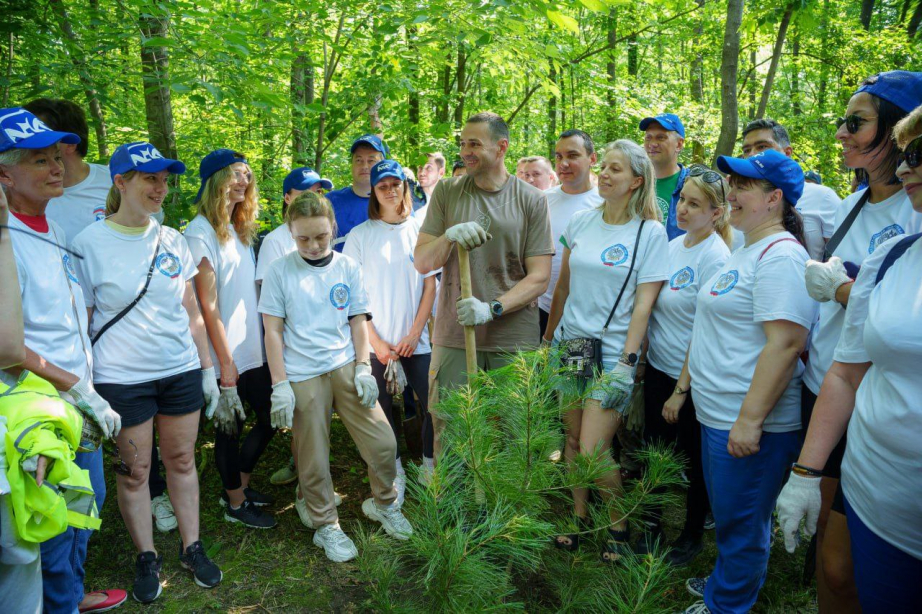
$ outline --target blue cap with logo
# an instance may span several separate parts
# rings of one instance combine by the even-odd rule
[[[246,157],[240,153],[230,149],[218,149],[206,155],[202,160],[200,164],[200,172],[201,184],[198,192],[194,200],[197,203],[200,199],[207,181],[212,176],[218,171],[231,165],[239,162],[248,164]]]
[[[383,160],[372,167],[370,174],[370,182],[372,187],[376,186],[383,179],[389,177],[394,177],[402,181],[406,180],[406,175],[401,165],[396,160]]]
[[[781,153],[774,150],[766,150],[748,158],[737,158],[726,156],[719,156],[717,160],[717,167],[724,173],[732,173],[754,179],[765,179],[777,188],[781,189],[785,199],[792,205],[796,205],[803,193],[804,179],[804,174],[799,164],[792,159]]]
[[[314,170],[308,167],[302,167],[293,170],[286,176],[283,182],[283,194],[287,194],[290,190],[294,189],[304,191],[309,189],[315,184],[320,183],[324,190],[328,191],[333,189],[333,184],[329,179],[323,178]]]
[[[922,72],[914,72],[899,70],[895,70],[876,74],[869,78],[856,90],[855,94],[866,92],[892,103],[908,114],[922,103]]]
[[[805,173],[805,181],[811,181],[817,184],[822,185],[822,180],[821,175],[817,172],[813,170],[810,170]]]
[[[78,144],[81,140],[78,135],[67,132],[53,131],[33,114],[25,109],[16,107],[12,108],[0,109],[0,153],[12,149],[41,149],[62,141],[67,144]]]
[[[389,154],[389,149],[385,143],[378,136],[371,134],[366,134],[354,140],[350,149],[350,155],[355,153],[356,149],[361,146],[366,146],[380,152],[386,159]]]
[[[151,173],[155,173],[165,170],[172,174],[184,174],[187,168],[181,161],[165,158],[152,144],[145,142],[134,142],[119,146],[112,155],[109,164],[110,175],[114,179],[116,175],[123,174],[131,170]]]
[[[666,130],[676,132],[683,138],[685,138],[685,132],[684,127],[680,119],[677,115],[669,113],[665,113],[650,117],[644,118],[639,125],[639,129],[643,131],[647,129],[650,124],[656,122]]]

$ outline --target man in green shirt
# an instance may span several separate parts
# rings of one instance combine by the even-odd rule
[[[666,113],[644,119],[640,122],[639,129],[645,132],[644,147],[653,164],[656,177],[656,186],[657,200],[662,212],[662,220],[670,240],[685,233],[677,226],[676,215],[676,206],[689,169],[678,163],[678,157],[684,145],[685,133],[683,124],[676,114]]]

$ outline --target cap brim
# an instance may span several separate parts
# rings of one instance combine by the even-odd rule
[[[323,189],[328,191],[333,190],[334,185],[331,180],[323,178],[320,181],[321,186]]]
[[[754,179],[766,179],[761,172],[752,162],[747,159],[724,156],[719,156],[717,160],[717,168],[725,174],[731,173]]]
[[[376,145],[365,141],[360,141],[353,144],[350,149],[350,155],[354,153],[357,148],[362,146],[367,147],[373,149],[377,151],[386,157],[388,155],[385,147]]]
[[[154,173],[166,170],[171,174],[184,174],[186,171],[186,166],[181,162],[176,160],[161,158],[144,163],[137,166],[136,170],[149,173]]]
[[[406,176],[402,176],[395,172],[389,171],[384,173],[383,173],[377,177],[375,182],[372,185],[373,187],[382,180],[389,177],[393,177],[398,179],[402,181],[406,181]]]
[[[72,133],[53,131],[45,131],[33,134],[31,137],[24,139],[15,144],[12,148],[21,149],[40,149],[54,144],[60,142],[67,144],[79,144],[81,141],[80,137]]]
[[[664,129],[668,131],[674,131],[678,132],[677,128],[669,122],[663,123],[663,121],[658,118],[649,117],[644,119],[640,122],[639,129],[642,131],[647,129],[651,123],[656,123]]]

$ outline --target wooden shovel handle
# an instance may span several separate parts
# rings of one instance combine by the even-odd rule
[[[457,247],[458,251],[461,291],[461,298],[468,298],[472,297],[472,289],[470,265],[469,252],[459,244]],[[475,330],[473,326],[464,326],[464,333],[467,374],[471,375],[477,372],[476,341]]]

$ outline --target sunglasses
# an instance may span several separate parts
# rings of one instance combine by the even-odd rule
[[[854,134],[858,132],[863,124],[877,118],[875,117],[866,118],[853,114],[841,117],[836,120],[836,127],[839,128],[844,124],[847,130],[850,134]]]
[[[690,177],[700,177],[707,183],[719,183],[721,187],[722,202],[726,202],[726,197],[723,180],[723,176],[717,172],[703,165],[694,165],[690,167],[689,174]]]
[[[118,446],[116,444],[115,449],[116,460],[113,462],[112,469],[116,474],[128,477],[132,476],[132,469],[129,465],[125,463],[121,456]],[[132,462],[132,467],[138,455],[138,448],[130,438],[129,443],[134,449],[135,453]]]
[[[905,162],[908,167],[914,169],[918,167],[922,164],[922,136],[919,136],[909,143],[904,150],[899,155],[899,166]]]
[[[244,180],[248,183],[252,182],[253,176],[251,172],[244,172],[236,170],[233,172],[235,181],[238,182]]]

